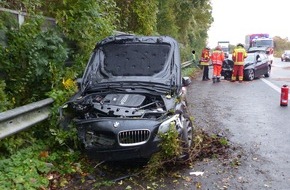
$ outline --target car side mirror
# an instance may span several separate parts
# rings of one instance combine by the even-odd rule
[[[77,84],[78,89],[81,89],[82,78],[77,78],[76,82]]]
[[[191,84],[191,80],[190,77],[183,77],[182,80],[182,86],[189,86]]]
[[[261,62],[261,58],[259,58],[258,57],[257,62]]]

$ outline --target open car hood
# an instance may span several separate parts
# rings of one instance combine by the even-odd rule
[[[82,92],[89,90],[93,91],[96,90],[112,88],[141,88],[148,87],[162,91],[181,90],[181,63],[180,61],[178,43],[173,38],[165,36],[161,37],[150,36],[144,37],[145,36],[140,37],[133,35],[118,35],[106,38],[97,44],[91,56],[80,83],[80,87]]]

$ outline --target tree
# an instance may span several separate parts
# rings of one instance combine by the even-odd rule
[[[140,0],[115,0],[116,4],[119,9],[119,15],[120,15],[119,19],[118,30],[125,32],[131,32],[137,34],[147,35],[151,35],[155,33],[156,31],[157,16],[158,8],[158,0],[146,0],[148,1]]]
[[[281,56],[285,49],[286,50],[290,50],[290,43],[288,39],[289,38],[284,38],[284,39],[278,36],[276,36],[272,39],[274,39],[274,56],[279,57]]]

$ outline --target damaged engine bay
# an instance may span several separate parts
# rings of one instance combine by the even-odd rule
[[[147,95],[135,94],[106,94],[100,95],[99,93],[95,94],[89,94],[83,97],[79,97],[78,99],[74,101],[69,103],[70,110],[74,110],[76,120],[88,119],[92,119],[102,117],[115,117],[126,118],[130,117],[135,118],[158,118],[167,113],[167,109],[168,110],[173,108],[174,104],[170,98],[162,96]]]

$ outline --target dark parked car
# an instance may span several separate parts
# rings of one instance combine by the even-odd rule
[[[248,56],[245,60],[244,71],[244,80],[252,81],[254,79],[259,77],[263,75],[266,77],[268,77],[270,76],[271,68],[271,64],[268,57],[265,52],[261,51],[256,51],[252,53],[250,52],[249,51]],[[226,79],[226,76],[231,76],[233,67],[233,62],[231,61],[226,61],[228,62],[224,62],[222,69],[222,77],[223,75]]]
[[[271,65],[270,60],[269,60],[267,55],[263,52],[256,52],[254,53],[248,53],[248,57],[245,59],[244,72],[244,79],[250,81],[263,75],[266,77],[269,77],[270,75],[271,69]]]
[[[283,54],[281,56],[281,61],[290,61],[290,50],[285,50]]]
[[[111,36],[97,43],[85,70],[83,77],[79,80],[79,90],[61,109],[62,118],[67,121],[70,117],[77,128],[78,133],[78,137],[84,146],[87,153],[90,157],[108,161],[117,160],[123,160],[141,158],[149,159],[153,153],[159,151],[160,135],[166,133],[171,129],[176,130],[182,143],[184,150],[189,148],[192,144],[193,126],[187,111],[186,102],[186,86],[190,84],[190,78],[181,76],[181,67],[179,47],[177,41],[170,37],[160,36],[149,36],[120,35],[116,36]],[[189,156],[185,150],[181,156]]]

